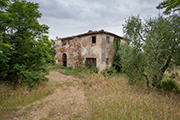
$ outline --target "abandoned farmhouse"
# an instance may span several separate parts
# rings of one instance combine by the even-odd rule
[[[90,65],[95,65],[100,71],[112,65],[114,51],[113,48],[113,41],[115,37],[119,38],[121,40],[121,44],[125,42],[121,39],[123,38],[117,35],[103,30],[97,31],[95,31],[89,30],[87,33],[81,34],[74,36],[66,37],[55,41],[55,48],[56,52],[55,57],[56,64],[60,64],[64,66],[73,67],[71,68],[76,68],[79,66],[83,66],[88,63],[92,64]]]

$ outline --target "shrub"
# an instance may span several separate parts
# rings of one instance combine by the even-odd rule
[[[91,69],[94,73],[98,73],[99,71],[100,70],[96,67],[92,67]]]
[[[100,73],[105,76],[107,75],[111,75],[115,73],[116,73],[116,71],[114,67],[109,67],[111,68],[107,68]]]
[[[71,67],[67,67],[67,70],[73,70],[73,68]]]
[[[169,79],[167,80],[165,80],[161,82],[161,86],[163,90],[164,89],[166,91],[172,91],[179,92],[180,90],[178,86],[178,84],[175,80]]]
[[[44,69],[44,71],[40,71],[42,72],[41,74],[39,71],[35,71],[30,69],[26,69],[26,66],[23,66],[16,64],[14,69],[16,69],[18,77],[19,77],[18,82],[19,83],[28,87],[32,89],[36,87],[37,87],[37,86],[40,81],[45,81],[43,82],[50,80],[44,76],[46,75],[44,74],[48,74],[47,73],[46,71],[45,73],[45,68],[41,68],[42,70]]]

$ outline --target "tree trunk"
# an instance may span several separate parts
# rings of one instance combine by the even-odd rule
[[[171,58],[173,57],[169,56],[168,57],[168,58],[165,64],[160,70],[160,75],[156,75],[158,74],[154,75],[152,86],[159,88],[160,88],[160,84],[163,76],[165,72],[169,66],[171,62]]]
[[[165,66],[161,68],[161,74],[163,75],[167,68],[169,67],[171,60],[172,57],[170,56],[169,55],[165,65],[163,65]]]
[[[140,71],[137,65],[135,63],[134,65],[137,69],[139,73],[143,75],[146,79],[146,84],[148,88],[149,86],[149,80],[146,74],[140,72]]]

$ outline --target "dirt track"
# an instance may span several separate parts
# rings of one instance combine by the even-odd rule
[[[80,80],[71,76],[67,76],[62,74],[63,73],[52,71],[54,72],[50,72],[50,75],[46,76],[49,78],[50,82],[52,82],[57,85],[57,87],[53,93],[42,99],[33,103],[33,104],[27,106],[18,111],[17,114],[20,115],[13,118],[15,120],[50,120],[59,120],[78,119],[83,119],[84,112],[85,114],[86,112],[86,98],[85,98],[83,90],[79,81],[81,81]]]

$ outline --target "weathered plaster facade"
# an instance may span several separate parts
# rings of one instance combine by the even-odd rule
[[[88,33],[80,34],[80,35],[63,38],[59,39],[61,40],[55,40],[56,52],[55,58],[56,64],[66,65],[73,68],[77,68],[79,66],[84,66],[86,62],[87,59],[95,59],[96,61],[96,67],[100,70],[102,70],[106,68],[106,67],[110,67],[112,64],[114,51],[113,48],[113,43],[114,37],[117,37],[121,39],[121,43],[124,43],[124,41],[122,41],[122,37],[112,33],[104,31],[105,30],[95,31],[91,31],[91,29]]]

